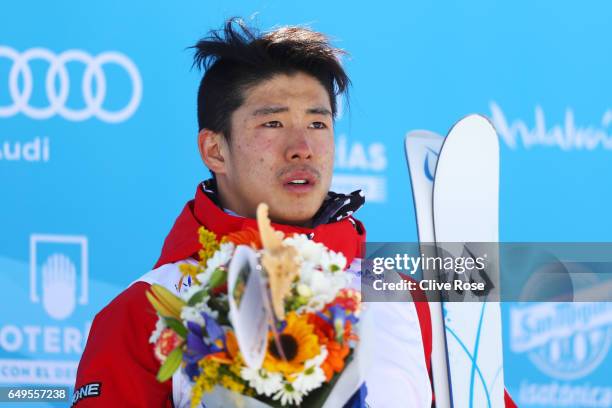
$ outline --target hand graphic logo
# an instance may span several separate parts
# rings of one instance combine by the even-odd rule
[[[43,306],[47,313],[54,319],[61,320],[66,318],[71,315],[75,308],[76,300],[76,268],[72,261],[66,256],[59,253],[55,253],[47,258],[42,267],[42,294]]]

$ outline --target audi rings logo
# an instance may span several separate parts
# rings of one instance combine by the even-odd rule
[[[92,56],[81,50],[72,49],[57,55],[49,50],[42,48],[33,48],[21,53],[9,47],[0,45],[0,58],[10,59],[12,63],[8,77],[8,89],[12,104],[6,105],[0,105],[0,118],[14,116],[20,112],[33,119],[47,119],[57,114],[68,120],[75,121],[81,121],[94,117],[106,122],[115,123],[127,120],[136,110],[140,103],[142,95],[142,81],[138,70],[134,63],[126,56],[117,52],[104,52],[96,56]],[[106,96],[106,77],[103,69],[106,64],[115,64],[121,67],[129,76],[132,86],[132,96],[125,106],[118,110],[108,111],[102,106]],[[31,106],[29,102],[33,89],[33,76],[29,63],[33,60],[42,60],[49,63],[45,80],[45,88],[48,102],[48,106],[40,107]],[[70,80],[66,65],[70,62],[77,62],[85,65],[81,87],[85,106],[80,109],[74,109],[66,106],[70,88]],[[18,83],[21,76],[22,84],[21,90]],[[56,88],[56,81],[60,84]]]

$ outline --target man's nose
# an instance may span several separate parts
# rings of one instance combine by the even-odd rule
[[[311,159],[313,154],[309,139],[307,133],[304,131],[296,131],[290,139],[290,143],[287,147],[286,152],[286,157],[288,161],[292,161],[307,160]]]

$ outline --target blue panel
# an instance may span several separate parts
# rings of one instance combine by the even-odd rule
[[[245,16],[264,30],[287,24],[307,24],[328,34],[352,55],[344,61],[353,82],[350,108],[345,105],[336,127],[336,185],[346,189],[366,185],[368,204],[356,215],[365,222],[370,241],[416,241],[416,227],[402,137],[412,129],[429,129],[444,135],[456,120],[472,111],[490,115],[502,138],[500,238],[505,241],[611,241],[612,158],[611,49],[612,6],[603,2],[540,2],[520,1],[406,2],[382,1],[366,4],[313,0],[308,2],[244,1],[207,2],[192,0],[174,3],[158,1],[40,2],[26,0],[4,4],[0,32],[0,279],[2,290],[0,312],[0,384],[29,383],[70,384],[94,314],[154,264],[166,234],[185,202],[193,196],[197,182],[209,176],[196,149],[196,92],[200,74],[191,68],[191,52],[185,48],[231,15]],[[561,310],[547,304],[533,310],[533,321],[520,305],[504,305],[506,384],[520,406],[612,406],[612,327],[609,310]],[[570,319],[578,312],[596,315],[588,326]],[[533,341],[518,342],[520,335],[533,336]],[[54,299],[68,299],[60,307]]]

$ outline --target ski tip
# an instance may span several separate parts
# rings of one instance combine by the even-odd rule
[[[407,132],[405,136],[405,140],[420,139],[433,140],[437,140],[442,138],[444,137],[432,131],[421,129],[418,129]]]
[[[494,148],[493,143],[499,150],[499,138],[496,130],[491,121],[486,116],[479,114],[471,114],[464,117],[454,124],[453,126],[449,131],[445,140],[449,141],[458,138],[464,141],[471,139],[474,141],[478,139],[481,143],[485,141],[490,148]],[[467,135],[471,136],[466,139]]]
[[[490,119],[486,116],[478,113],[474,113],[465,116],[455,123],[454,127],[449,131],[449,135],[453,129],[460,125],[463,127],[467,126],[477,128],[482,131],[486,129],[493,132],[497,135],[497,132],[493,124]]]
[[[405,152],[407,153],[410,149],[412,145],[419,145],[423,144],[427,145],[436,146],[439,151],[439,147],[443,141],[444,137],[434,132],[426,130],[419,129],[407,132],[405,136],[404,143]]]

